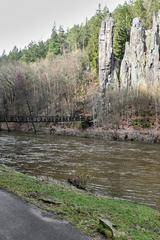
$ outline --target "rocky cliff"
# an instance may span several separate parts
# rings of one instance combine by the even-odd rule
[[[145,30],[143,23],[140,18],[135,18],[132,25],[130,35],[130,42],[126,42],[125,53],[123,59],[119,67],[114,57],[113,50],[114,22],[111,16],[107,17],[106,21],[103,22],[100,33],[99,48],[99,75],[100,85],[103,90],[109,85],[115,84],[122,88],[126,88],[135,87],[142,83],[146,81],[154,82],[155,81],[160,81],[160,11],[159,14],[153,17],[153,24],[152,29]]]
[[[99,73],[100,85],[102,89],[106,88],[106,85],[110,83],[113,79],[114,65],[113,44],[114,28],[114,19],[110,16],[108,17],[107,17],[106,21],[102,22],[102,23],[99,40]]]

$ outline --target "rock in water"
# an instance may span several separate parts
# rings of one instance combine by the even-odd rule
[[[85,177],[81,177],[77,176],[75,177],[69,177],[68,179],[68,183],[69,183],[79,189],[86,190],[86,179],[83,178]]]

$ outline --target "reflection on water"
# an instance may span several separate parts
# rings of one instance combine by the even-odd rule
[[[160,145],[154,145],[125,142],[109,142],[91,139],[87,139],[67,137],[59,137],[43,135],[38,136],[34,136],[22,134],[10,134],[0,133],[0,162],[14,167],[18,170],[37,176],[48,176],[60,180],[67,180],[69,175],[77,175],[81,174],[85,175],[89,175],[88,189],[108,196],[123,198],[144,203],[155,206],[160,199]]]

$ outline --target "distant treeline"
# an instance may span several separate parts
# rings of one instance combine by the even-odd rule
[[[98,68],[98,43],[99,31],[101,24],[102,20],[105,18],[108,13],[108,8],[104,8],[102,11],[99,5],[99,8],[94,16],[89,20],[86,17],[86,21],[84,24],[76,25],[66,31],[64,29],[61,25],[57,30],[56,24],[54,24],[50,38],[46,41],[40,41],[37,43],[32,41],[26,48],[20,50],[15,46],[11,52],[7,56],[4,52],[0,59],[1,63],[3,61],[14,60],[19,61],[19,60],[24,62],[29,63],[35,62],[40,59],[45,59],[46,57],[51,58],[49,57],[56,56],[65,55],[69,53],[74,52],[78,50],[85,50],[90,60],[90,67],[93,71]]]

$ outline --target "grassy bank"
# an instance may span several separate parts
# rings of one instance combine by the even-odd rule
[[[0,188],[15,193],[19,196],[28,201],[34,203],[38,206],[57,213],[61,217],[73,223],[74,224],[85,233],[96,239],[99,223],[99,219],[103,218],[111,220],[117,227],[118,231],[125,232],[126,236],[118,239],[137,240],[160,240],[160,213],[153,209],[140,205],[125,201],[108,199],[100,197],[98,197],[58,185],[40,181],[35,178],[17,172],[4,166],[0,166]],[[37,192],[37,196],[42,196],[53,200],[52,204],[42,202],[39,198],[35,197],[31,192]]]

